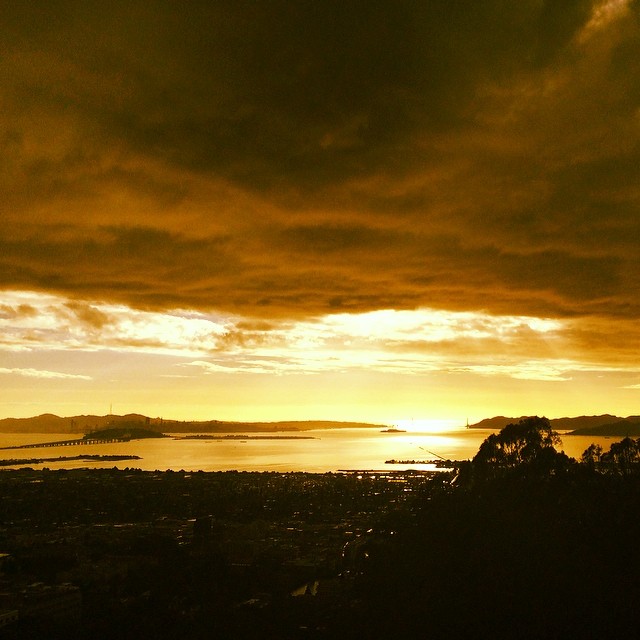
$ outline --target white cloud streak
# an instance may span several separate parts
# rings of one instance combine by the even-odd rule
[[[9,374],[32,378],[55,379],[66,379],[89,380],[93,379],[89,376],[78,374],[70,374],[61,372],[44,370],[39,370],[31,368],[8,368],[0,367],[0,374]]]
[[[125,306],[73,301],[59,297],[28,292],[12,292],[4,295],[0,303],[1,352],[113,351],[118,353],[164,355],[178,359],[178,366],[183,367],[178,376],[237,374],[303,375],[360,371],[415,375],[427,375],[435,372],[558,382],[570,380],[573,372],[587,370],[629,370],[629,366],[613,366],[609,363],[594,364],[578,351],[568,356],[569,321],[540,318],[420,309],[412,311],[383,310],[365,313],[333,314],[311,320],[256,323],[242,317],[180,310],[165,313],[136,310]],[[35,377],[74,377],[68,374],[38,373],[35,369],[6,369],[2,372]]]

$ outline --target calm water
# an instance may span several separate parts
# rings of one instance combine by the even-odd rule
[[[439,432],[416,431],[396,434],[382,433],[377,429],[342,429],[309,431],[301,433],[314,439],[251,440],[241,441],[166,439],[152,439],[100,445],[87,445],[11,450],[0,450],[0,459],[54,458],[59,456],[92,455],[138,455],[140,460],[94,462],[82,460],[28,465],[34,468],[95,468],[100,467],[135,468],[151,471],[155,470],[216,471],[232,470],[249,471],[300,471],[321,473],[342,470],[363,470],[434,469],[430,464],[384,464],[387,459],[406,460],[434,460],[438,455],[446,459],[463,460],[473,458],[482,441],[493,431],[459,428]],[[76,436],[66,434],[0,434],[0,447],[71,439]],[[570,456],[578,458],[590,443],[596,442],[606,450],[615,439],[596,438],[585,436],[564,436],[562,449]]]

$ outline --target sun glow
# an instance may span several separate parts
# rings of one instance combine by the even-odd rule
[[[18,351],[110,350],[116,352],[166,355],[181,359],[176,364],[193,373],[198,370],[203,373],[306,374],[364,369],[395,373],[426,373],[440,370],[457,371],[474,371],[483,375],[532,376],[537,379],[561,378],[566,363],[553,367],[543,359],[531,357],[529,365],[523,367],[521,352],[528,349],[533,354],[542,341],[547,347],[551,342],[560,340],[563,324],[557,320],[519,316],[493,316],[477,312],[448,312],[426,309],[399,311],[385,310],[356,314],[333,314],[310,320],[274,322],[264,325],[254,324],[241,317],[176,309],[165,312],[153,312],[97,302],[83,302],[29,292],[5,293],[0,320],[3,336],[0,349]],[[483,357],[498,345],[502,345],[502,361],[487,365]],[[518,359],[509,359],[507,353],[511,348],[519,352]]]
[[[440,432],[463,426],[467,419],[478,420],[493,412],[488,397],[505,388],[502,403],[535,403],[539,400],[517,385],[521,382],[567,387],[557,404],[571,392],[579,403],[582,397],[573,383],[600,375],[619,378],[618,389],[629,394],[638,387],[635,362],[593,362],[579,349],[584,333],[575,332],[574,321],[523,316],[499,316],[478,312],[447,312],[432,309],[382,310],[356,314],[330,314],[319,318],[260,321],[222,313],[189,310],[147,311],[104,302],[73,300],[51,294],[13,291],[0,296],[0,374],[8,407],[19,401],[31,405],[36,388],[38,401],[62,403],[61,397],[102,397],[107,406],[114,396],[126,399],[131,411],[141,410],[140,403],[169,405],[164,414],[206,418],[213,414],[229,419],[301,419],[318,418],[364,420],[414,431]],[[45,386],[53,391],[45,397]]]
[[[394,422],[394,426],[399,429],[406,430],[407,433],[420,433],[435,434],[446,433],[466,427],[466,422],[467,418],[456,419],[444,418],[417,419],[411,418],[409,419],[401,419]]]

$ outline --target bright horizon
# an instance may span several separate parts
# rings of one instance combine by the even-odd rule
[[[419,422],[458,426],[497,416],[640,415],[640,99],[640,8],[628,0],[592,0],[559,9],[553,3],[489,2],[460,5],[435,1],[350,7],[209,3],[182,8],[155,0],[105,7],[64,0],[38,8],[16,3],[4,11],[0,153],[0,417],[121,413],[138,413],[170,419],[247,421],[332,420],[404,425]]]
[[[5,295],[3,364],[0,375],[5,380],[0,407],[2,417],[28,417],[48,412],[60,415],[106,414],[111,406],[121,414],[134,412],[180,420],[276,421],[281,420],[338,420],[407,425],[414,420],[452,425],[470,423],[496,415],[543,415],[557,417],[610,413],[633,415],[638,392],[630,383],[636,377],[635,367],[616,362],[590,363],[590,353],[576,348],[570,321],[429,310],[401,311],[386,310],[356,314],[332,314],[310,320],[289,321],[245,329],[246,320],[237,316],[175,310],[168,313],[135,310],[125,305],[79,303],[51,294],[10,292]],[[489,354],[495,362],[485,363]]]

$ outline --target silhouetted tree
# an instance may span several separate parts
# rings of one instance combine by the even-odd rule
[[[640,462],[640,439],[637,440],[627,437],[622,440],[612,444],[608,452],[604,453],[601,457],[601,461],[605,464],[605,468],[609,471],[623,475],[627,475],[637,470]]]
[[[580,461],[593,469],[599,463],[603,454],[603,450],[601,446],[593,443],[582,453]]]
[[[561,443],[559,436],[552,428],[550,422],[546,417],[527,417],[516,423],[509,424],[498,433],[490,435],[481,445],[472,462],[477,465],[494,465],[505,468],[511,468],[523,464],[531,464],[537,462],[549,462],[550,458],[555,459],[557,452],[554,447]]]

